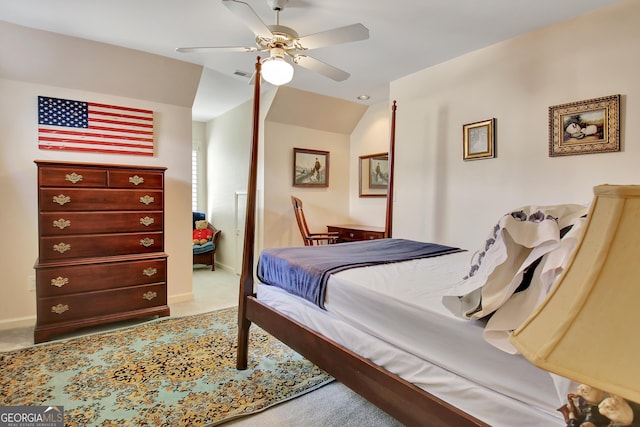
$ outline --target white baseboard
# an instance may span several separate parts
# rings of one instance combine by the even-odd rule
[[[24,317],[0,320],[0,331],[4,330],[21,328],[30,327],[35,327],[36,321],[36,315]],[[172,304],[191,301],[195,299],[193,292],[190,292],[182,294],[168,296],[168,304]]]
[[[0,330],[15,329],[17,328],[34,327],[36,322],[36,316],[29,316],[25,317],[17,318],[10,319],[0,320]]]
[[[167,297],[169,305],[177,303],[179,303],[191,301],[195,299],[193,292],[189,292],[187,293],[180,294],[174,295],[170,295]]]
[[[216,262],[216,269],[221,269],[228,272],[233,273],[235,273],[235,269],[231,266],[225,264],[219,263]]]

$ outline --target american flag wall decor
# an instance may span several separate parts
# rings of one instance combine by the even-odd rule
[[[154,111],[95,103],[38,96],[38,143],[40,149],[65,150],[154,156],[153,116]]]

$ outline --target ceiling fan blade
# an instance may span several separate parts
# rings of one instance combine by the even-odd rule
[[[368,39],[369,37],[369,30],[363,25],[358,23],[321,32],[301,37],[302,38],[297,39],[296,44],[300,50],[309,50],[332,45]]]
[[[260,18],[251,7],[249,4],[238,0],[222,0],[222,3],[233,13],[242,20],[245,24],[257,37],[264,38],[272,38],[273,34],[269,28]]]
[[[298,54],[293,57],[293,62],[302,67],[318,73],[335,81],[343,81],[349,78],[350,74],[346,72],[307,55]]]
[[[249,80],[248,84],[252,86],[255,84],[256,78],[256,72],[254,71]]]
[[[248,47],[244,46],[242,47],[183,47],[174,49],[178,52],[185,53],[194,53],[218,52],[254,52],[258,51],[258,47]]]

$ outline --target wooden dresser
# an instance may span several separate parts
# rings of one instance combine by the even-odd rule
[[[164,167],[152,167],[41,161],[36,161],[38,169],[39,241],[39,257],[36,264],[37,321],[33,338],[36,343],[49,340],[54,335],[88,326],[139,317],[170,315],[167,300],[167,257],[164,246]]]
[[[343,242],[367,240],[380,239],[384,238],[384,227],[371,226],[356,224],[345,224],[341,225],[328,225],[327,228],[328,232],[339,232],[338,242]]]

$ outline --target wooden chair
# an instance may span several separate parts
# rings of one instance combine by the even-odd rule
[[[311,246],[325,244],[332,244],[337,242],[339,232],[314,233],[310,233],[308,228],[303,209],[302,201],[298,197],[291,196],[291,200],[294,212],[300,232],[302,236],[305,246]]]

